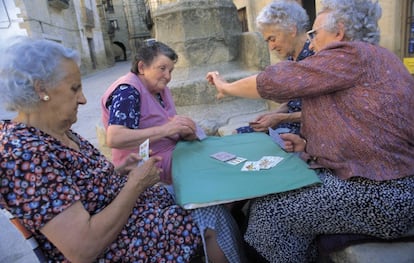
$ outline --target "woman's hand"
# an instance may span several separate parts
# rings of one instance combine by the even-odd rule
[[[288,152],[301,152],[305,151],[306,144],[306,140],[301,137],[298,135],[291,133],[283,133],[285,134],[280,134],[281,140],[282,138],[285,144],[285,148],[284,149]]]
[[[132,154],[128,155],[124,162],[124,163],[117,167],[116,166],[116,170],[119,174],[124,175],[128,174],[132,169],[136,168],[137,165],[142,158],[138,155],[140,154],[130,153]]]
[[[269,127],[274,127],[280,123],[281,122],[283,113],[275,113],[271,112],[273,113],[267,113],[262,115],[258,117],[252,122],[251,121],[250,125],[253,129],[254,130],[258,132],[263,132],[267,131]]]
[[[218,93],[216,96],[217,100],[218,99],[224,98],[227,94],[226,95],[225,88],[226,84],[228,84],[224,79],[220,77],[219,73],[216,71],[212,72],[208,72],[206,76],[208,83],[215,86],[218,92]]]
[[[182,138],[190,137],[191,136],[195,136],[196,132],[196,125],[194,121],[190,118],[185,116],[178,115],[174,115],[176,116],[170,118],[168,122],[166,124],[165,123],[163,128],[167,130],[169,135],[179,134]]]
[[[154,157],[151,157],[141,165],[139,166],[135,165],[134,169],[131,169],[128,175],[129,177],[129,181],[131,180],[136,183],[136,185],[140,187],[138,188],[144,189],[149,187],[152,186],[160,181],[160,174],[162,170],[162,169],[156,166],[157,162],[161,161],[161,157],[157,156],[152,156]]]

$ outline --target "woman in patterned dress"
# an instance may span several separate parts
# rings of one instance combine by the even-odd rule
[[[196,214],[179,207],[166,189],[158,185],[160,170],[156,165],[161,157],[153,157],[137,168],[138,155],[130,155],[123,164],[116,168],[92,145],[71,129],[71,125],[76,122],[78,106],[86,103],[82,88],[78,53],[52,41],[31,39],[26,37],[19,37],[9,41],[7,47],[2,50],[0,65],[0,90],[5,108],[18,112],[14,120],[1,120],[0,125],[0,192],[12,214],[17,217],[38,241],[42,250],[49,260],[57,262],[189,262],[202,246],[202,237],[195,218]],[[206,249],[212,262],[228,262],[219,248],[214,244],[216,233],[208,228],[205,233],[206,239],[214,241]],[[217,212],[227,213],[224,208],[216,207]]]
[[[317,170],[322,184],[255,199],[251,204],[248,225],[244,239],[270,262],[314,262],[317,255],[315,236],[322,234],[359,234],[388,239],[400,237],[414,225],[414,79],[398,57],[388,50],[378,45],[380,35],[378,21],[381,15],[381,8],[376,0],[321,0],[322,7],[308,36],[315,54],[299,62],[284,61],[268,67],[257,75],[227,84],[215,71],[207,74],[207,79],[217,87],[219,97],[228,95],[252,98],[260,97],[277,101],[300,97],[302,101],[302,120],[301,135],[282,134],[287,151],[299,151],[312,168]]]

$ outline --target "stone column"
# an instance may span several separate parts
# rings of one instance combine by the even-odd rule
[[[176,67],[174,79],[180,78],[187,79],[194,76],[198,69],[213,65],[231,63],[237,60],[239,55],[239,41],[241,34],[241,25],[238,20],[236,7],[231,0],[178,0],[177,2],[165,4],[158,7],[153,14],[155,35],[156,39],[169,45],[178,53],[179,57]],[[205,74],[206,70],[201,70],[202,74]]]

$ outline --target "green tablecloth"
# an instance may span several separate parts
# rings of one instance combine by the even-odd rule
[[[173,152],[172,173],[177,202],[182,206],[188,209],[220,203],[224,203],[266,195],[295,189],[320,182],[315,172],[307,167],[307,164],[294,154],[285,152],[271,140],[269,136],[263,133],[247,133],[220,137],[211,136],[202,141],[180,141]],[[244,163],[232,165],[213,159],[210,155],[221,151],[228,152],[245,158],[249,161],[257,161],[264,156],[279,156],[285,159],[269,170],[249,171],[240,171]]]

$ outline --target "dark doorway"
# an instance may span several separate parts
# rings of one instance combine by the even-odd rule
[[[307,12],[307,13],[309,17],[310,22],[310,26],[311,28],[313,24],[316,16],[315,0],[304,0],[306,1],[302,1],[302,5]]]
[[[127,60],[126,49],[125,45],[122,43],[118,41],[114,41],[113,43],[121,48],[123,52],[123,57],[119,58],[117,57],[116,59],[115,57],[116,61],[125,61]]]

